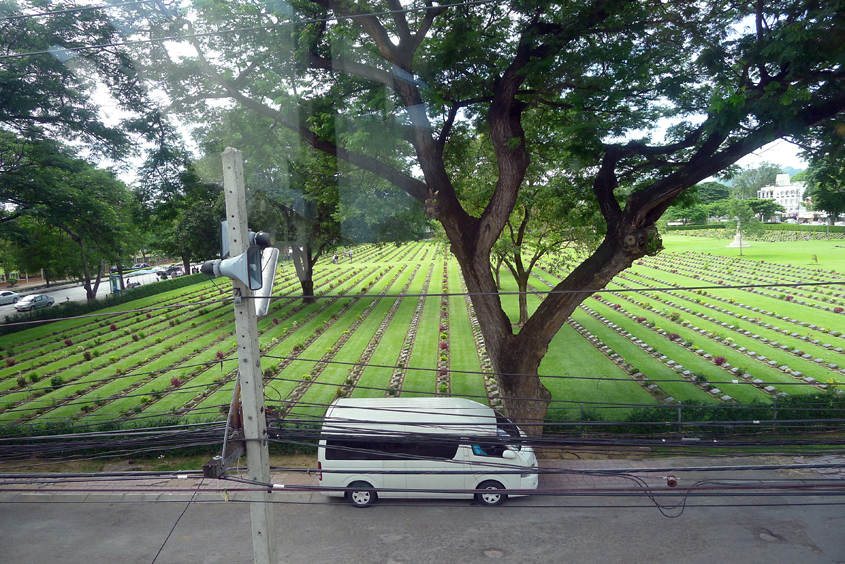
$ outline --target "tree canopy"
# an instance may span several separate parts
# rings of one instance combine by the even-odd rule
[[[131,224],[128,215],[131,197],[125,185],[114,177],[111,171],[100,169],[75,155],[75,150],[53,141],[30,141],[20,144],[23,164],[0,175],[0,201],[13,203],[13,210],[0,212],[0,226],[5,237],[23,251],[18,266],[37,269],[36,257],[42,257],[40,268],[54,269],[57,275],[70,274],[82,279],[89,299],[94,299],[106,262],[117,260],[125,243],[133,237]],[[8,135],[6,141],[14,143]]]
[[[536,373],[555,333],[590,291],[601,288],[636,259],[662,249],[655,222],[684,191],[735,164],[742,157],[778,138],[802,136],[833,121],[845,110],[843,2],[610,0],[475,2],[440,5],[429,0],[356,2],[341,0],[296,0],[290,3],[208,0],[187,5],[162,2],[129,6],[114,14],[114,26],[137,30],[136,63],[145,78],[168,98],[169,110],[197,123],[223,102],[247,109],[290,131],[316,151],[388,182],[417,200],[441,224],[466,281],[508,413],[538,433],[550,396]],[[567,274],[516,333],[501,305],[491,267],[491,253],[528,189],[560,176],[566,170],[570,195],[600,210],[602,243]],[[483,178],[488,196],[480,205],[470,204],[463,187],[473,160],[472,142],[481,135],[489,139],[492,174]],[[182,41],[146,41],[151,38],[180,36]],[[557,158],[541,158],[552,147]]]
[[[845,124],[837,123],[830,127],[824,128],[816,138],[814,144],[806,153],[810,162],[805,174],[806,188],[803,198],[810,198],[813,209],[827,212],[834,221],[845,214],[845,148],[843,148],[843,139],[845,139]]]

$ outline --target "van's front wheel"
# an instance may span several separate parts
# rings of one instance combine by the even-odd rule
[[[479,504],[487,506],[495,506],[500,505],[507,499],[507,495],[496,490],[501,490],[505,489],[503,485],[496,481],[489,480],[481,483],[477,488],[479,492],[475,494],[475,499]]]
[[[354,482],[349,485],[350,490],[345,493],[346,500],[355,507],[362,508],[371,506],[377,501],[377,493],[373,490],[371,485],[365,482]]]

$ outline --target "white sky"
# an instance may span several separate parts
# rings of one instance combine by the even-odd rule
[[[744,168],[755,168],[764,162],[768,162],[779,165],[782,167],[792,167],[800,170],[806,168],[807,162],[799,156],[799,148],[788,142],[783,140],[779,140],[765,146],[759,150],[741,159],[738,164]]]

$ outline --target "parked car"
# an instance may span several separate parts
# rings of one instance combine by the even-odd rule
[[[30,295],[19,300],[14,306],[17,311],[31,311],[33,310],[51,306],[54,304],[55,300],[50,296],[42,294]]]
[[[20,300],[20,295],[14,292],[10,291],[2,291],[0,294],[0,305],[4,305],[12,303],[16,303]]]
[[[150,265],[146,263],[135,263],[132,268],[135,269],[143,269],[150,268]]]

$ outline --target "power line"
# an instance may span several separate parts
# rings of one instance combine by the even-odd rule
[[[114,47],[128,47],[146,44],[227,35],[235,33],[270,30],[291,26],[318,23],[326,23],[348,19],[355,20],[360,18],[412,13],[449,8],[497,3],[502,0],[469,0],[469,1],[450,4],[432,5],[396,10],[392,10],[322,18],[312,18],[245,28],[226,29],[209,32],[169,36],[138,40],[102,44],[86,45],[75,47],[65,47],[5,55],[0,56],[0,60],[47,54],[55,55],[60,52],[77,52]]]
[[[14,16],[8,16],[4,18],[0,18],[0,21],[13,21],[31,18],[43,17],[88,11],[107,10],[142,4],[155,4],[159,0],[141,0],[141,1],[95,6],[78,7],[64,10],[42,12],[31,14],[25,14]]]

